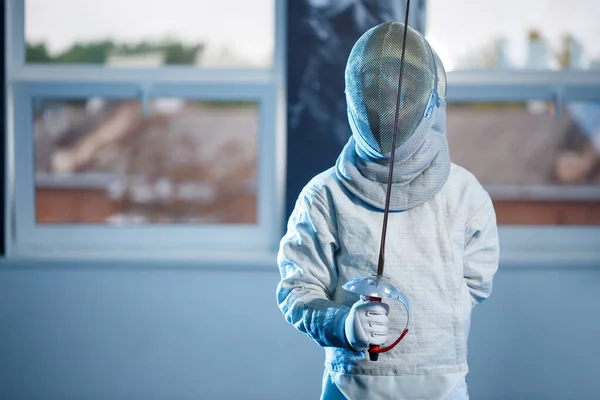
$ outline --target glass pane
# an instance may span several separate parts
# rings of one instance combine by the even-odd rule
[[[600,25],[597,20],[600,13],[600,0],[573,0],[569,1],[545,0],[516,0],[494,1],[466,0],[453,1],[441,0],[427,0],[427,35],[448,70],[459,70],[489,68],[512,69],[560,69],[564,68],[583,69],[600,68]]]
[[[36,214],[38,223],[91,223],[122,224],[183,223],[256,223],[257,149],[259,117],[257,103],[189,101],[178,99],[157,99],[152,102],[149,117],[143,119],[139,101],[91,98],[72,100],[39,99],[35,101]]]
[[[452,158],[454,162],[470,170],[489,191],[495,202],[499,223],[524,224],[600,224],[600,103],[569,103],[562,112],[562,118],[557,121],[553,104],[540,101],[532,101],[525,103],[497,103],[449,104],[447,126]]]
[[[274,0],[235,0],[223,1],[201,0],[192,1],[184,0],[104,0],[26,0],[25,18],[26,22],[25,35],[27,45],[26,58],[27,63],[86,63],[119,66],[151,67],[168,64],[191,65],[199,67],[241,67],[262,68],[269,67],[273,63],[274,40]]]

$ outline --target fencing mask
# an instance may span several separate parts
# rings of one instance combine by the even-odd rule
[[[404,30],[404,24],[397,22],[388,22],[374,27],[361,36],[352,49],[347,64],[345,74],[346,96],[350,122],[358,134],[357,143],[370,153],[381,156],[390,155],[392,144]],[[408,26],[407,33],[402,87],[400,96],[398,126],[396,148],[406,142],[416,130],[423,118],[429,118],[434,107],[439,104],[440,97],[445,97],[446,79],[444,68],[440,59],[423,36]]]

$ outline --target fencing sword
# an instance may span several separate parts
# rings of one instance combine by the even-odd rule
[[[377,361],[380,353],[387,352],[393,348],[405,337],[408,332],[408,327],[410,316],[410,305],[407,297],[397,286],[392,280],[383,276],[385,261],[385,248],[391,193],[398,126],[404,65],[405,54],[408,29],[408,21],[410,6],[410,0],[407,0],[404,27],[402,50],[400,63],[394,125],[388,178],[379,253],[377,271],[377,275],[372,275],[359,277],[352,280],[343,285],[343,288],[348,291],[359,295],[367,300],[377,302],[381,302],[383,298],[389,298],[397,300],[403,304],[407,312],[407,319],[406,326],[399,338],[390,345],[385,347],[377,345],[370,345],[368,352],[371,361]]]

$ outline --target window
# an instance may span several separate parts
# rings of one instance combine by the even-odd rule
[[[563,107],[561,119],[556,119],[556,105],[552,102],[534,100],[522,102],[486,103],[451,103],[448,107],[448,134],[454,161],[474,172],[496,201],[499,222],[504,224],[585,225],[600,225],[600,182],[598,149],[593,141],[594,131],[589,129],[585,124],[600,116],[600,109],[595,103],[581,102],[569,102]]]
[[[282,201],[279,188],[282,180],[283,63],[282,0],[236,1],[219,4],[208,1],[111,1],[107,2],[63,0],[50,3],[39,0],[14,0],[7,3],[9,131],[9,165],[11,201],[7,207],[13,229],[9,242],[9,255],[64,254],[140,254],[166,255],[196,253],[225,254],[234,242],[236,250],[265,254],[275,247],[280,235]]]
[[[575,0],[568,3],[534,0],[501,2],[466,0],[450,3],[440,0],[428,0],[427,5],[427,36],[445,64],[448,74],[448,132],[453,161],[466,167],[477,176],[494,200],[504,254],[514,251],[540,254],[561,252],[574,253],[581,257],[596,256],[600,245],[600,110],[600,49],[597,39],[600,29],[594,18],[600,10],[600,0]]]
[[[442,0],[427,0],[427,35],[448,70],[499,69],[521,70],[526,69],[550,70],[569,69],[583,70],[600,68],[600,44],[595,39],[600,33],[600,28],[596,22],[595,17],[600,9],[600,2],[596,0],[573,0],[565,3],[555,0],[510,0],[501,2],[468,0],[462,0],[450,3]],[[457,23],[457,21],[465,21],[464,16],[469,16],[467,23]]]
[[[160,223],[229,223],[256,224],[258,104],[253,101],[219,102],[202,102],[179,99],[155,99],[150,104],[150,113],[146,119],[142,116],[140,100],[90,98],[86,99],[34,99],[35,138],[34,143],[36,218],[37,224],[60,223],[153,224]]]
[[[100,2],[91,0],[58,0],[50,2],[42,0],[25,0],[25,25],[26,63],[101,64],[112,66],[149,67],[164,65],[188,65],[201,68],[218,67],[242,67],[265,68],[272,66],[275,40],[274,24],[275,0],[242,1],[238,0],[226,2],[174,0],[169,1],[143,0],[108,0]]]

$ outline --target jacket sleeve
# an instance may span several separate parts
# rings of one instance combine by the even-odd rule
[[[337,275],[335,263],[335,252],[338,246],[337,239],[337,225],[334,211],[318,193],[305,189],[299,197],[288,223],[287,232],[281,241],[278,256],[278,264],[281,276],[281,280],[277,288],[277,302],[287,321],[323,347],[339,347],[348,348],[344,332],[344,322],[351,308],[331,301],[331,296],[337,284]]]
[[[495,213],[491,199],[487,195],[485,202],[472,216],[467,223],[466,230],[464,257],[464,276],[470,293],[473,307],[488,298],[491,293],[494,276],[498,268],[499,254],[499,244]]]

